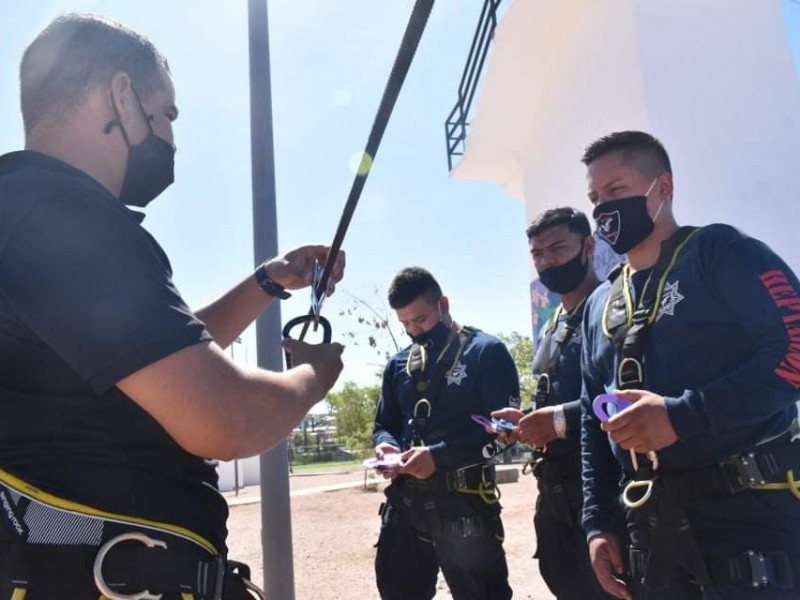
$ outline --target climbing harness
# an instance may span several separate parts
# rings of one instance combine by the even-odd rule
[[[677,565],[699,586],[739,583],[759,588],[780,583],[797,571],[785,555],[768,557],[763,553],[752,551],[743,556],[705,557],[687,515],[687,507],[696,499],[736,494],[750,490],[788,489],[800,499],[800,491],[794,478],[794,470],[800,467],[800,449],[790,431],[775,438],[764,441],[749,451],[732,457],[719,464],[686,471],[658,470],[657,456],[653,453],[644,460],[632,453],[633,476],[623,494],[623,500],[629,508],[641,510],[640,518],[648,538],[648,549],[632,547],[629,555],[630,573],[637,586],[641,586],[643,598],[656,598],[671,585]],[[612,286],[605,305],[602,321],[603,333],[613,341],[617,360],[616,384],[618,389],[644,389],[644,359],[645,333],[657,319],[666,282],[681,252],[699,229],[683,227],[663,243],[659,259],[646,280],[638,302],[634,308],[630,268],[626,263],[611,273]],[[624,410],[628,403],[608,394],[595,399],[595,409],[610,417],[609,406]]]
[[[4,539],[0,544],[0,593],[6,593],[10,587],[13,600],[23,600],[26,596],[47,598],[98,597],[98,593],[107,600],[156,600],[166,594],[181,593],[182,600],[230,600],[254,597],[235,592],[247,589],[263,599],[264,595],[251,581],[247,565],[225,560],[209,540],[191,530],[171,524],[104,511],[52,495],[5,471],[0,470],[0,495],[7,515],[12,515],[16,531],[26,533],[17,541]]]
[[[643,366],[645,337],[649,327],[656,321],[661,307],[661,299],[666,282],[682,250],[699,229],[694,227],[682,227],[668,240],[663,244],[661,254],[644,284],[639,300],[634,309],[630,264],[626,263],[610,274],[613,282],[605,305],[602,321],[603,332],[613,340],[618,364],[616,376],[617,389],[644,389],[644,371]],[[624,489],[623,500],[628,508],[640,508],[651,498],[659,460],[654,452],[648,452],[646,461],[640,461],[634,449],[630,449],[631,458],[634,474]],[[630,404],[614,395],[598,396],[606,400],[598,403],[595,411],[599,418],[606,420],[611,416],[606,411],[609,404],[621,410]],[[654,279],[657,284],[651,285]]]

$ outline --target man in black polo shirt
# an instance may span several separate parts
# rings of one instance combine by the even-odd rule
[[[323,259],[329,248],[309,245],[270,260],[217,301],[192,313],[172,283],[169,261],[157,243],[140,225],[141,216],[124,205],[144,206],[172,183],[174,150],[171,123],[178,113],[167,63],[149,41],[121,25],[96,16],[70,15],[54,20],[25,51],[20,70],[22,110],[27,149],[0,157],[0,508],[0,598],[95,598],[149,591],[170,598],[240,598],[231,575],[219,593],[225,548],[227,505],[218,492],[216,471],[206,458],[225,460],[259,454],[283,439],[335,381],[341,369],[341,346],[288,343],[295,367],[283,373],[241,369],[221,351],[275,298],[308,284],[314,259]],[[342,277],[345,257],[339,256],[331,280]],[[101,571],[95,588],[91,567]],[[133,540],[113,542],[122,533]]]

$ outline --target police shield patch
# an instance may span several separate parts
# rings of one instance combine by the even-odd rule
[[[656,319],[658,321],[664,315],[674,316],[676,305],[684,299],[684,296],[678,291],[679,281],[675,281],[665,285],[661,300],[660,309]]]
[[[615,244],[620,234],[620,216],[619,211],[614,211],[610,213],[601,213],[596,220],[601,236],[611,245]]]
[[[461,383],[467,376],[465,363],[459,361],[447,374],[447,386],[454,385],[460,386]]]

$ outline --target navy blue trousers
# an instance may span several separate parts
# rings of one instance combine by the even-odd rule
[[[502,545],[503,537],[502,525],[498,515],[493,521],[493,525],[481,535],[464,537],[460,535],[442,530],[429,534],[420,534],[409,525],[401,522],[383,524],[379,537],[375,562],[377,584],[382,600],[429,600],[434,597],[439,567],[455,600],[509,600],[512,596],[512,591],[508,583],[508,569]]]

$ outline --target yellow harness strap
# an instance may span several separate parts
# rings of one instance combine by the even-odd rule
[[[776,483],[771,483],[751,486],[752,489],[761,490],[788,490],[800,501],[800,482],[796,481],[792,469],[787,471],[786,478],[786,482]]]

